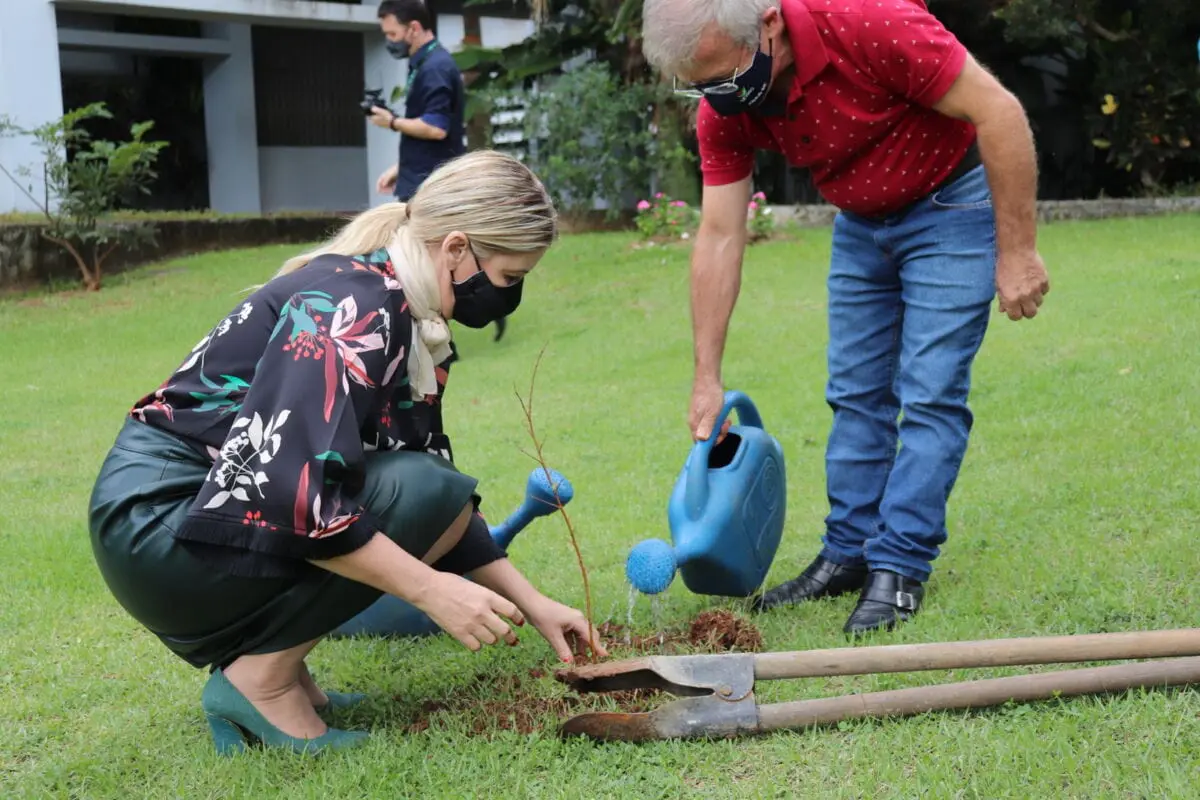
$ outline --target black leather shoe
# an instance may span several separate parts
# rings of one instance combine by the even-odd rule
[[[865,565],[848,566],[838,564],[819,555],[799,576],[771,589],[753,601],[754,611],[763,611],[777,606],[794,604],[824,597],[833,597],[860,589],[865,583],[868,573]]]
[[[871,570],[856,606],[844,626],[844,632],[853,635],[859,635],[878,630],[892,630],[897,623],[909,620],[919,610],[923,597],[924,589],[922,583],[890,571],[882,570]]]

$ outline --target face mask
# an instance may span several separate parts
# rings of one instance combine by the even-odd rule
[[[705,98],[716,113],[723,116],[735,115],[759,107],[767,97],[772,82],[772,55],[759,50],[755,54],[751,66],[728,83],[723,84],[720,88],[728,90],[716,94],[709,90],[704,93]]]
[[[387,50],[392,57],[396,59],[404,59],[409,57],[411,48],[407,41],[397,41],[395,42],[388,40],[385,45]]]
[[[464,281],[452,284],[455,300],[453,319],[468,327],[479,329],[510,315],[515,311],[520,304],[523,286],[523,280],[506,287],[496,287],[481,269]]]

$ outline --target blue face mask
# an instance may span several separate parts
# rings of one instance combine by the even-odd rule
[[[411,48],[408,42],[404,41],[397,41],[395,42],[388,40],[385,45],[387,50],[392,57],[396,59],[404,59],[409,57]]]
[[[766,98],[771,84],[772,56],[760,50],[756,52],[751,66],[731,81],[714,87],[717,91],[704,91],[705,96],[715,112],[723,116],[736,114],[759,107]]]
[[[755,54],[751,65],[744,71],[734,76],[731,80],[715,81],[697,85],[693,89],[705,98],[716,113],[723,116],[733,115],[760,108],[766,99],[772,82],[773,55],[758,49]]]

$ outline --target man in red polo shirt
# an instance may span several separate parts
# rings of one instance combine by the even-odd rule
[[[757,598],[760,610],[855,591],[860,597],[844,628],[850,634],[890,628],[918,612],[939,546],[946,541],[946,506],[964,455],[973,418],[967,404],[971,365],[985,335],[993,296],[1012,321],[1033,318],[1050,286],[1036,246],[1036,157],[1023,108],[917,0],[645,0],[642,47],[650,63],[700,100],[697,121],[703,178],[702,219],[693,254],[692,283],[695,371],[689,422],[696,439],[709,437],[723,397],[720,369],[726,334],[739,289],[755,150],[779,151],[795,166],[807,167],[824,198],[840,209],[834,225],[829,294],[828,401],[834,415],[825,456],[829,507],[821,553],[800,575]]]

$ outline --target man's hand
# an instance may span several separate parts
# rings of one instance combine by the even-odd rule
[[[976,128],[978,145],[993,197],[997,247],[996,282],[1000,310],[1015,321],[1034,317],[1049,290],[1047,272],[1036,247],[1037,220],[1036,205],[1037,183],[1037,161],[1033,138],[1025,112],[1017,98],[969,55],[962,72],[951,88],[933,108],[946,115],[971,122]]]
[[[721,410],[724,400],[724,392],[718,380],[697,378],[694,382],[689,417],[689,425],[695,441],[705,441],[709,439],[717,417]],[[727,418],[718,436],[717,443],[723,439],[731,423]]]
[[[1047,271],[1041,258],[1035,249],[1019,253],[1011,254],[1001,251],[998,256],[996,268],[996,281],[1000,311],[1007,314],[1011,320],[1032,319],[1036,314],[1050,288]]]
[[[391,130],[395,116],[392,112],[384,108],[374,106],[371,110],[370,122],[379,127]]]
[[[377,180],[376,185],[376,189],[377,193],[386,195],[393,192],[398,175],[399,164],[390,167],[382,173]]]

